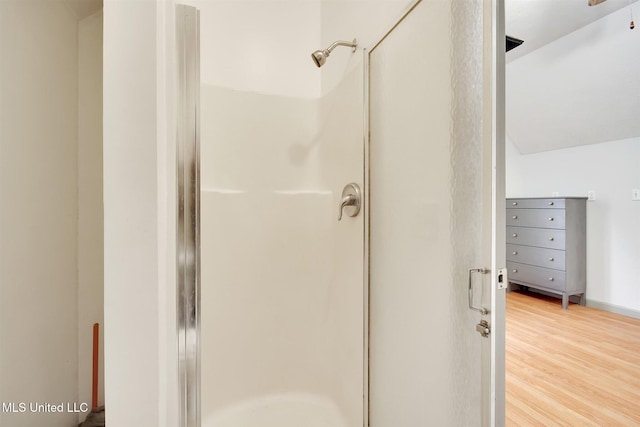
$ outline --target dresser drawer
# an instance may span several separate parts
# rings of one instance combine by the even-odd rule
[[[547,208],[548,209],[565,209],[565,199],[555,199],[552,198],[548,199],[506,199],[506,207],[509,208],[532,209],[536,208],[541,209]]]
[[[530,227],[560,229],[565,229],[565,210],[561,209],[507,209],[506,226]]]
[[[506,242],[512,244],[517,244],[530,246],[543,247],[554,249],[565,249],[565,230],[549,229],[531,228],[508,226],[507,229]]]
[[[528,284],[529,283],[537,288],[540,287],[561,291],[565,291],[566,289],[565,280],[566,276],[564,271],[561,271],[512,262],[507,262],[508,274],[509,281],[512,281],[516,283]]]
[[[559,270],[565,270],[565,251],[561,250],[509,244],[506,244],[506,259],[510,261]]]

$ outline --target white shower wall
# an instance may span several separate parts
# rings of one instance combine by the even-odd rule
[[[311,406],[331,404],[308,397],[313,391],[298,395],[290,390],[304,390],[303,384],[319,373],[305,369],[308,354],[313,355],[319,364],[324,356],[322,343],[310,339],[319,328],[317,316],[312,312],[313,302],[326,297],[315,281],[328,279],[324,267],[331,264],[326,252],[331,224],[329,215],[319,215],[330,211],[331,192],[321,188],[312,172],[305,167],[317,153],[308,154],[306,142],[315,136],[316,101],[239,92],[203,86],[201,103],[202,107],[201,171],[202,175],[201,210],[202,238],[202,417],[204,426],[230,426],[246,424],[258,410],[260,419],[267,420],[277,415],[260,411],[267,405],[309,405],[302,412],[313,410]]]
[[[409,8],[413,1],[409,0],[321,0],[321,46],[326,47],[336,40],[351,40],[356,37],[360,47],[370,49],[384,36]],[[331,66],[323,66],[322,71],[322,94],[327,93],[333,90],[343,79],[348,66],[349,56],[341,53],[331,56]]]
[[[320,43],[320,0],[247,0],[243,1],[225,0],[178,0],[177,3],[194,6],[201,11],[200,37],[201,41],[201,80],[203,84],[249,92],[299,98],[317,98],[320,93],[320,74],[316,67],[308,67],[311,51],[317,49]]]

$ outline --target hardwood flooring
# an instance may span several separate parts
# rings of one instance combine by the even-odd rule
[[[509,292],[507,296],[506,323],[506,418],[507,426],[640,426],[640,320],[570,303],[568,310],[562,310],[560,300],[531,293]]]

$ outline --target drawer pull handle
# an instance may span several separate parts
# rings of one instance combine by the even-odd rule
[[[513,206],[517,206],[519,204],[517,202],[513,202],[512,204]]]
[[[550,260],[549,261],[553,262],[554,260],[554,258],[552,257],[548,259]]]
[[[519,236],[515,233],[511,235],[513,236],[512,237],[516,238]]]
[[[554,204],[554,202],[552,201],[548,203],[549,206],[553,206]]]
[[[512,273],[516,273],[519,271],[517,269],[513,269],[512,272]]]
[[[552,277],[550,277],[549,280],[550,281],[552,282],[556,280]]]
[[[554,241],[555,240],[554,237],[550,237],[549,240],[550,241]]]
[[[519,253],[517,251],[513,251],[512,253],[513,255],[517,255]]]
[[[516,215],[512,216],[512,219],[516,220],[518,217],[519,216]]]
[[[554,221],[554,219],[555,218],[551,217],[550,216],[549,221]]]

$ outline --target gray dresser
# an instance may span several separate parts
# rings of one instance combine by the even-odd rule
[[[580,295],[580,302],[583,306],[585,302],[584,294],[586,290],[586,198],[572,197],[568,198],[529,198],[507,199],[506,208],[506,238],[507,244],[506,253],[509,282],[519,285],[561,295],[563,309],[567,309],[570,295]]]

